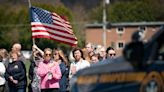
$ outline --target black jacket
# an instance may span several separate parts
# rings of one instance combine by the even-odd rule
[[[34,69],[36,66],[35,62],[33,61],[32,60],[30,66],[29,70],[29,74],[28,75],[30,76],[28,76],[32,83],[34,76]]]
[[[10,62],[6,70],[5,77],[5,78],[8,82],[9,87],[12,86],[14,86],[18,88],[21,88],[27,85],[27,84],[26,69],[24,63],[21,61],[15,61],[11,63]],[[11,80],[10,82],[9,76],[12,76],[14,78],[12,79],[18,80],[18,84],[15,85]]]

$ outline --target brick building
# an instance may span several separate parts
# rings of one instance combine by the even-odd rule
[[[129,23],[115,23],[107,24],[106,35],[106,47],[110,46],[114,47],[114,48],[116,51],[117,55],[121,55],[122,54],[122,50],[126,43],[130,42],[131,40],[131,35],[137,30],[142,29],[145,34],[145,36],[144,41],[148,41],[148,39],[150,39],[153,34],[156,33],[161,26],[164,25],[164,22],[139,22],[131,23],[127,22]],[[91,42],[95,45],[103,45],[103,24],[88,24],[86,25],[85,34],[86,42]]]

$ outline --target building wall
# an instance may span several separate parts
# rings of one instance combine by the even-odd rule
[[[103,45],[102,37],[103,31],[103,30],[99,28],[95,29],[91,29],[93,28],[89,29],[91,28],[85,30],[87,31],[85,31],[86,37],[86,42],[91,42],[95,45],[99,45],[97,44]]]
[[[110,46],[114,47],[115,51],[116,49],[117,56],[123,55],[122,54],[122,48],[119,48],[118,46],[118,42],[123,42],[124,44],[124,45],[129,42],[131,41],[131,36],[133,33],[134,32],[140,27],[137,26],[135,27],[124,27],[124,29],[123,33],[118,33],[117,31],[117,27],[112,27],[111,29],[107,29],[106,32],[106,47]],[[86,36],[86,42],[90,42],[94,44],[95,45],[103,45],[103,29],[101,28],[86,28],[85,32]],[[146,33],[144,41],[146,41],[151,38],[152,35],[158,31],[159,27],[146,27],[145,32]]]

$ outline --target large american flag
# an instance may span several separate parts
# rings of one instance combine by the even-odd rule
[[[77,44],[77,39],[75,35],[73,33],[72,28],[69,22],[67,21],[62,17],[55,13],[52,13],[46,10],[39,8],[35,7],[31,7],[31,19],[32,33],[32,37],[35,38],[45,38],[55,40],[59,42],[61,42],[72,46],[76,46]]]

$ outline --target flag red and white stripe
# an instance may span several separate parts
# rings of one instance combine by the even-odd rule
[[[69,22],[64,19],[55,13],[50,13],[49,11],[34,7],[31,7],[32,20],[31,24],[32,28],[32,37],[35,38],[46,38],[58,41],[59,42],[61,42],[72,46],[76,46],[77,44],[77,39],[73,33],[72,27]]]

